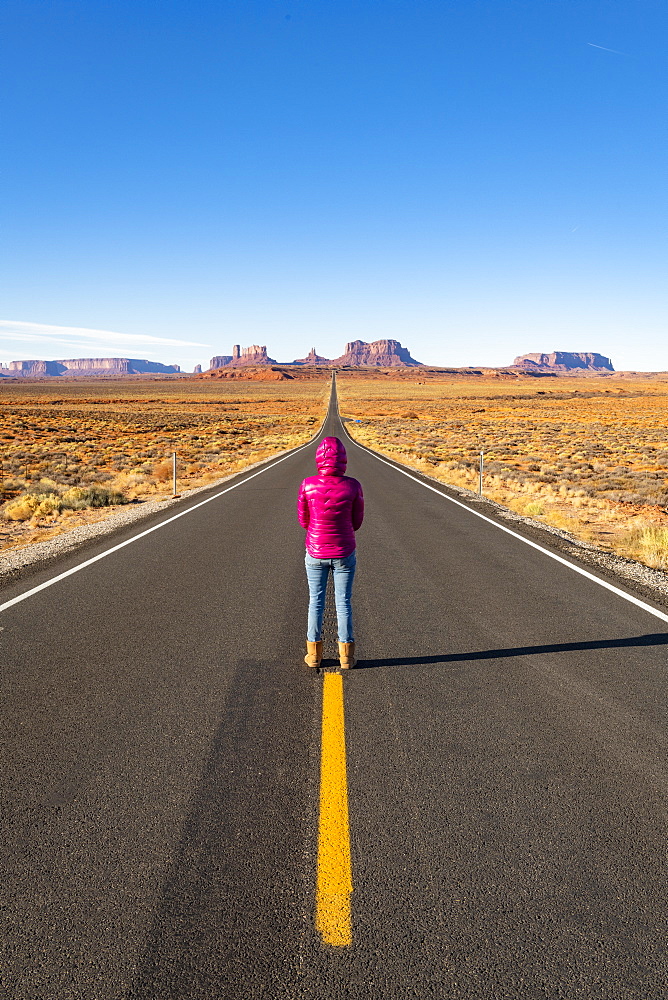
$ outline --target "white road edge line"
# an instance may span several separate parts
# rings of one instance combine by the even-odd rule
[[[183,511],[176,514],[89,559],[16,597],[0,605],[0,612],[4,611],[43,590],[72,575],[113,553],[184,516],[240,486],[259,475],[267,471],[311,445],[319,436],[324,425],[324,421],[316,435],[307,443],[291,451],[276,461],[231,486]]]
[[[668,623],[668,614],[662,612],[630,594],[629,594],[538,544],[528,539],[459,501],[451,497],[389,461],[383,458],[371,449],[355,441],[343,425],[345,434],[353,444],[365,450],[379,461],[435,493],[444,499],[458,506],[524,543],[586,578],[594,582],[659,619]]]

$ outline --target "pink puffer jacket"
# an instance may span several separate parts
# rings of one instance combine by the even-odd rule
[[[347,463],[345,447],[337,437],[325,437],[319,445],[316,454],[317,475],[304,479],[300,488],[297,505],[299,522],[306,530],[306,548],[311,557],[324,559],[343,558],[351,554],[356,548],[355,532],[362,524],[364,513],[364,500],[360,483],[355,479],[344,475]]]

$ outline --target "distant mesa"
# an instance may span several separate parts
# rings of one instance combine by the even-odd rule
[[[349,342],[343,355],[330,363],[340,366],[369,366],[376,367],[421,366],[421,363],[412,358],[408,350],[402,346],[399,341],[391,339],[382,339],[370,343],[366,343],[360,340]]]
[[[217,356],[211,359],[210,366],[210,370],[228,366],[249,366],[274,365],[278,363],[273,359],[268,357],[266,346],[252,345],[246,348],[242,348],[238,345],[233,345],[233,356]]]
[[[515,358],[513,365],[528,371],[575,371],[579,370],[596,371],[615,371],[610,359],[594,352],[573,352],[555,351],[551,353],[530,353]]]
[[[141,359],[113,358],[82,358],[53,361],[35,360],[12,361],[7,368],[0,368],[0,375],[12,377],[71,376],[121,375],[153,373],[179,373],[182,369],[177,365],[166,365]]]

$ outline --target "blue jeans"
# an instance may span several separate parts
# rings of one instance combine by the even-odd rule
[[[322,626],[325,604],[328,575],[332,569],[333,575],[338,628],[338,641],[343,642],[354,642],[351,603],[352,586],[356,567],[356,554],[354,550],[350,555],[344,558],[318,559],[306,553],[305,564],[310,596],[308,615],[307,640],[312,642],[319,641],[322,636]]]

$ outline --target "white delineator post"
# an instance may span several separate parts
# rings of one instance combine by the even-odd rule
[[[173,451],[173,495],[177,497],[177,453]]]
[[[482,497],[483,491],[483,481],[484,459],[484,453],[485,452],[481,451],[479,461],[479,488],[478,492]]]

